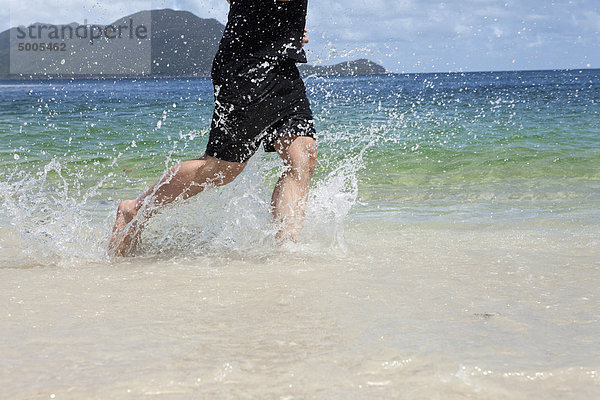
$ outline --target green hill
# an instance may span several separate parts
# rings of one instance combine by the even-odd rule
[[[21,71],[20,75],[9,75],[10,67],[10,48],[16,49],[19,42],[16,37],[17,27],[0,33],[0,79],[20,79],[54,77],[101,77],[124,76],[135,77],[142,76],[165,77],[204,77],[210,75],[211,65],[225,27],[215,19],[204,19],[186,11],[176,11],[169,9],[143,11],[120,18],[112,23],[101,27],[106,28],[125,24],[129,21],[145,21],[150,24],[150,41],[125,40],[116,48],[107,40],[98,40],[91,46],[89,41],[78,38],[65,40],[66,51],[61,52],[53,51],[20,53],[27,56],[13,59],[13,70]],[[383,67],[365,59],[328,66],[318,66],[300,65],[303,75],[313,74],[331,76],[377,74],[387,73]],[[86,26],[71,22],[70,29],[84,28]],[[36,23],[31,25],[36,29],[49,24]],[[45,39],[36,41],[42,43],[52,39]],[[31,39],[25,40],[32,43]]]
[[[215,19],[202,19],[187,11],[155,10],[152,14],[152,76],[210,76],[212,61],[218,49],[219,42],[225,27]]]
[[[388,73],[384,67],[366,59],[358,59],[360,60],[343,62],[335,65],[324,66],[302,65],[299,69],[304,76],[312,75],[329,76],[356,76],[363,75],[384,74]]]
[[[68,55],[46,52],[43,60],[32,59],[40,65],[17,65],[14,69],[21,71],[35,70],[45,72],[41,74],[18,76],[9,76],[11,37],[16,38],[16,27],[0,33],[0,78],[20,78],[56,76],[67,76],[71,74],[57,73],[61,56],[70,65],[80,65],[90,70],[89,60],[94,58],[111,65],[120,63],[140,67],[141,63],[147,63],[144,75],[157,76],[209,76],[212,62],[217,51],[219,42],[224,30],[224,25],[214,19],[201,19],[188,11],[163,10],[142,11],[119,19],[103,27],[117,26],[130,20],[151,22],[151,39],[148,60],[128,60],[118,59],[108,50],[101,48],[102,43],[92,46],[85,40],[76,39],[68,41]],[[116,74],[103,74],[99,66],[100,73],[82,73],[89,76],[140,75],[139,73],[128,73],[126,69]],[[127,56],[138,57],[144,55],[144,50],[133,49]],[[74,29],[82,25],[74,23],[70,26]],[[35,23],[35,27],[49,24]],[[16,46],[16,39],[11,45]]]

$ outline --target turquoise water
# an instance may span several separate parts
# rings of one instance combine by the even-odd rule
[[[307,86],[318,124],[320,160],[314,187],[327,181],[332,174],[343,174],[340,192],[356,192],[351,201],[348,219],[375,218],[393,219],[406,224],[506,224],[527,222],[533,224],[597,224],[600,195],[600,71],[596,70],[573,71],[501,72],[372,76],[353,78],[308,77]],[[212,111],[212,88],[210,80],[168,80],[67,80],[2,83],[0,121],[1,195],[5,205],[2,217],[21,226],[16,210],[23,207],[35,214],[58,212],[66,203],[73,203],[84,220],[93,221],[110,214],[120,198],[136,196],[174,162],[203,155]],[[267,188],[273,183],[279,167],[274,155],[258,154],[256,174]],[[54,200],[42,206],[40,201],[49,195]]]
[[[169,165],[204,154],[213,103],[210,80],[96,80],[0,82],[0,292],[3,305],[0,384],[9,398],[305,398],[576,399],[600,397],[600,292],[600,70],[401,75],[342,78],[308,77],[306,81],[319,133],[319,164],[311,187],[305,227],[298,243],[277,247],[268,202],[281,165],[276,155],[259,152],[233,184],[207,192],[161,212],[147,226],[138,258],[112,261],[105,250],[119,200],[140,195]]]

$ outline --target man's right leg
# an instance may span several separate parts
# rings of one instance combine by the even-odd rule
[[[281,242],[297,240],[303,225],[309,186],[317,163],[317,147],[315,139],[308,137],[285,136],[278,139],[274,147],[283,160],[287,168],[280,177],[273,192],[271,204],[275,222],[280,225],[276,238]]]
[[[186,199],[199,193],[209,186],[221,186],[232,182],[242,171],[246,164],[223,161],[206,155],[199,159],[181,162],[167,171],[146,193],[136,199],[123,201],[118,208],[116,220],[109,244],[109,254],[117,256],[124,256],[134,253],[140,242],[141,233],[146,221],[162,207],[178,199]],[[136,217],[141,210],[141,216]]]

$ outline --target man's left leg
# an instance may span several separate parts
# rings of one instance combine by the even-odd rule
[[[113,232],[109,242],[109,254],[116,256],[133,255],[140,242],[142,230],[146,222],[150,218],[161,208],[179,199],[185,199],[200,193],[207,187],[225,185],[232,182],[242,171],[247,163],[228,162],[206,155],[199,159],[184,161],[168,170],[146,193],[134,200],[125,200],[119,206]],[[139,210],[143,210],[142,215],[138,215]]]
[[[305,214],[305,207],[308,194],[308,189],[317,161],[317,148],[315,139],[308,137],[300,137],[287,135],[278,139],[274,145],[277,152],[284,161],[286,169],[279,179],[274,190],[271,203],[275,222],[281,226],[277,236],[278,241],[296,241],[301,231]]]

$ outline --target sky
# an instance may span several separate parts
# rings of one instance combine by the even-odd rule
[[[308,48],[309,62],[315,64],[330,64],[344,60],[367,58],[383,65],[391,72],[428,72],[600,68],[600,0],[594,0],[461,0],[309,0],[308,28],[310,41]],[[213,18],[226,23],[228,5],[226,0],[28,0],[0,0],[0,31],[20,24],[27,25],[34,22],[60,24],[74,22],[107,24],[120,17],[145,9],[169,8],[190,11],[202,18]]]

